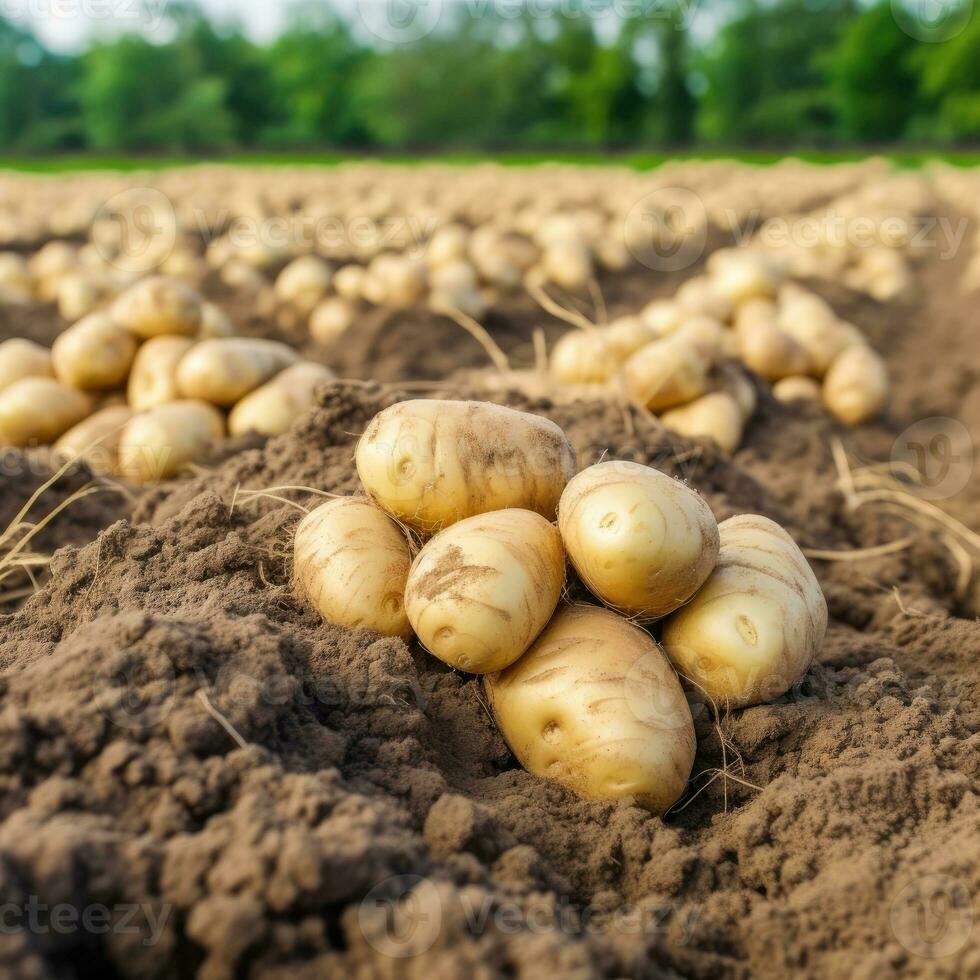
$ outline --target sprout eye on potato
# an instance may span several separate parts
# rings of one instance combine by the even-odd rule
[[[386,635],[408,637],[411,629],[405,610],[404,594],[411,563],[409,543],[405,534],[392,519],[366,499],[345,497],[329,501],[312,511],[299,525],[294,542],[294,573],[298,587],[327,622],[351,628],[367,628]]]
[[[435,400],[410,400],[393,406],[376,415],[357,445],[355,460],[358,473],[367,494],[389,513],[422,533],[431,533],[465,518],[495,510],[514,508],[531,510],[553,520],[558,500],[575,467],[575,455],[562,430],[550,420],[490,403]]]
[[[650,621],[661,618],[688,601],[711,573],[718,555],[719,541],[717,524],[707,504],[694,490],[655,469],[627,461],[611,461],[591,466],[569,481],[559,504],[558,525],[571,563],[590,590],[608,606]]]
[[[405,594],[406,611],[413,628],[428,650],[447,664],[474,674],[501,670],[518,659],[546,625],[558,603],[564,581],[565,566],[561,538],[553,524],[531,510],[507,509],[472,517],[456,523],[432,539],[417,556],[410,573]]]
[[[613,800],[631,797],[654,813],[664,814],[684,793],[697,749],[691,711],[679,682],[661,649],[650,635],[609,610],[588,606],[574,606],[561,609],[530,649],[507,670],[486,676],[485,687],[496,722],[518,760],[531,774],[560,783],[589,800]]]
[[[719,706],[743,707],[780,697],[804,675],[823,643],[828,614],[825,598],[811,568],[793,539],[777,524],[759,515],[740,515],[720,524],[720,551],[714,571],[692,601],[669,617],[664,624],[663,645],[678,671]]]

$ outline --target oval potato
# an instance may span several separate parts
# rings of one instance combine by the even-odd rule
[[[137,412],[180,399],[176,378],[177,367],[182,359],[195,344],[191,338],[172,336],[158,336],[147,341],[139,348],[133,363],[127,387],[127,400],[132,409]]]
[[[289,430],[295,420],[314,406],[316,389],[322,384],[336,379],[334,373],[322,365],[311,362],[300,362],[286,369],[268,382],[243,398],[231,411],[228,424],[230,435],[237,436],[251,431],[270,436],[279,435]]]
[[[453,668],[479,674],[502,670],[521,656],[549,621],[560,599],[565,574],[564,554],[560,534],[551,522],[529,510],[509,509],[478,515],[456,523],[427,543],[413,563],[405,593],[405,608],[413,628],[426,649]]]
[[[553,520],[559,497],[575,469],[575,454],[561,429],[548,419],[485,402],[432,400],[410,400],[387,408],[373,419],[356,447],[356,468],[366,492],[386,511],[420,531],[430,533],[477,514],[510,508],[529,509]]]
[[[629,395],[638,403],[656,413],[689,402],[705,393],[708,387],[709,361],[689,343],[668,337],[645,346],[630,357],[623,366],[623,378]]]
[[[889,395],[889,384],[887,368],[881,357],[869,347],[861,344],[846,348],[833,362],[825,377],[823,388],[823,402],[836,418],[849,425],[857,425],[880,414],[887,404]]]
[[[740,447],[746,424],[746,417],[736,397],[727,391],[716,391],[704,395],[688,404],[662,414],[660,418],[665,426],[682,435],[692,438],[712,438],[724,452],[730,455]]]
[[[632,797],[645,808],[662,815],[683,795],[693,765],[696,743],[691,712],[681,686],[662,651],[650,635],[609,610],[588,606],[574,606],[561,609],[531,648],[507,670],[485,677],[485,689],[499,728],[522,766],[533,775],[561,783],[585,799],[612,800]]]
[[[52,347],[52,360],[56,376],[67,385],[84,390],[102,391],[117,388],[126,383],[137,352],[138,342],[135,336],[106,313],[94,313],[71,326],[58,336]]]
[[[676,668],[719,707],[743,707],[778,698],[803,676],[822,646],[828,617],[826,602],[815,575],[795,542],[783,528],[761,515],[739,515],[719,525],[721,545],[716,568],[693,600],[666,620],[663,632],[663,644]]]
[[[405,610],[404,595],[411,562],[409,542],[406,535],[391,518],[365,498],[346,497],[329,501],[309,513],[298,526],[294,542],[294,574],[298,588],[327,622],[351,628],[368,628],[385,635],[410,637],[411,629]]]
[[[0,343],[0,393],[16,382],[28,377],[54,377],[51,351],[32,341],[20,338],[13,338]]]
[[[0,392],[0,444],[18,447],[33,445],[49,445],[92,412],[92,401],[87,395],[52,378],[42,377],[28,377],[15,382]]]
[[[146,339],[156,336],[169,334],[187,336],[195,336],[202,325],[202,298],[193,288],[178,280],[161,276],[154,276],[139,281],[117,298],[111,309],[113,317],[118,323],[139,337]]]
[[[586,468],[569,482],[559,502],[558,525],[569,559],[588,588],[604,603],[620,611],[649,620],[660,619],[690,599],[711,573],[718,555],[718,526],[706,502],[690,487],[650,467],[627,461],[609,461]]]
[[[176,371],[177,388],[183,398],[206,401],[219,406],[232,406],[281,371],[299,361],[299,355],[288,345],[270,340],[234,337],[208,340],[196,344],[181,360]]]
[[[203,401],[183,400],[159,405],[132,418],[123,431],[119,446],[120,472],[135,482],[144,483],[165,479],[174,475],[184,466],[201,458],[212,443],[222,438],[225,433],[224,419],[218,410]]]
[[[109,405],[80,422],[59,438],[54,447],[57,452],[68,459],[82,458],[95,473],[115,474],[119,472],[119,449],[124,428],[134,415],[128,405]]]

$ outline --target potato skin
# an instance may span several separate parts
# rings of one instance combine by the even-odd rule
[[[0,343],[0,392],[20,380],[30,377],[54,377],[51,352],[47,349],[29,340],[20,338],[13,338]]]
[[[889,393],[889,383],[887,369],[881,357],[868,346],[856,345],[846,349],[835,359],[825,377],[822,395],[825,406],[841,421],[849,425],[857,425],[880,414],[887,404]]]
[[[280,372],[298,361],[300,356],[288,345],[270,340],[233,337],[205,340],[195,345],[183,358],[177,368],[176,376],[177,388],[183,398],[203,400],[219,406],[232,406]]]
[[[558,499],[575,469],[575,455],[562,430],[550,420],[490,403],[437,400],[410,400],[387,408],[374,418],[357,445],[355,458],[358,474],[368,495],[386,511],[423,533],[431,533],[465,518],[495,510],[518,508],[532,510],[550,520],[554,518]]]
[[[185,465],[200,458],[211,443],[223,437],[225,433],[224,417],[212,406],[201,401],[181,400],[160,405],[134,417],[124,428],[119,447],[120,472],[135,482],[144,483],[165,479],[174,475]]]
[[[720,707],[743,707],[778,698],[803,676],[823,644],[828,614],[824,595],[810,566],[789,533],[769,519],[756,515],[739,515],[720,524],[721,547],[716,568],[693,600],[666,620],[663,633],[663,646],[680,673],[692,681]]]
[[[127,381],[138,347],[137,339],[131,332],[114,321],[108,314],[94,313],[77,322],[57,337],[52,348],[52,359],[56,376],[67,385],[85,390],[103,391],[117,388]]]
[[[630,357],[623,366],[623,377],[627,391],[632,399],[652,411],[657,412],[685,404],[705,393],[708,387],[709,361],[689,343],[669,337],[644,346]]]
[[[733,454],[741,443],[746,423],[746,418],[735,396],[726,391],[716,391],[700,397],[687,405],[669,411],[660,416],[663,424],[679,434],[692,438],[712,438],[726,454]]]
[[[177,388],[176,377],[177,367],[182,359],[194,345],[194,341],[189,338],[173,336],[159,336],[146,341],[139,349],[133,363],[127,388],[127,401],[134,411],[144,411],[165,403],[179,400],[181,396]]]
[[[146,339],[161,335],[195,336],[202,323],[202,299],[193,289],[181,281],[161,276],[155,276],[141,280],[116,299],[111,310],[114,319],[137,336]]]
[[[93,407],[91,399],[87,395],[52,378],[28,377],[16,382],[0,392],[0,444],[17,447],[51,444],[69,429],[89,415]]]
[[[404,532],[382,511],[364,497],[346,497],[329,501],[309,513],[298,526],[294,542],[294,576],[297,587],[327,622],[351,628],[366,628],[390,636],[409,637],[412,631],[405,611],[404,594],[411,563],[409,542]]]
[[[662,618],[690,599],[711,573],[718,555],[719,535],[716,521],[704,500],[688,486],[650,467],[627,461],[608,461],[588,468],[569,481],[559,504],[558,525],[570,560],[587,587],[604,603],[627,614],[647,620]]]
[[[121,443],[123,430],[132,417],[132,410],[126,405],[110,405],[99,410],[70,429],[55,443],[54,449],[68,459],[83,458],[96,473],[115,474],[119,472],[119,447]]]
[[[335,380],[335,375],[327,368],[314,362],[300,362],[286,369],[264,385],[247,395],[232,410],[229,417],[229,433],[236,436],[251,431],[270,436],[278,435],[288,431],[296,419],[314,406],[316,389],[322,384]]]
[[[559,601],[565,576],[565,561],[560,535],[555,526],[533,511],[510,509],[475,516],[459,522],[437,535],[422,550],[411,567],[405,594],[405,609],[418,638],[431,653],[454,668],[480,674],[501,670],[519,658],[547,624]]]
[[[632,796],[643,807],[663,815],[683,794],[694,762],[696,741],[690,709],[680,684],[663,652],[650,635],[611,611],[591,606],[572,606],[561,609],[531,648],[511,668],[485,677],[485,689],[500,731],[525,769],[536,776],[557,781],[584,798],[607,801]]]

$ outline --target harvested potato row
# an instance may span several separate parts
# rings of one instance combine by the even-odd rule
[[[521,765],[532,775],[559,782],[586,799],[612,800],[630,797],[654,813],[663,814],[683,795],[694,761],[696,742],[691,712],[679,682],[662,650],[648,633],[609,610],[588,606],[574,606],[561,609],[527,653],[504,671],[485,678],[485,690],[496,722]]]
[[[329,501],[309,513],[298,526],[294,542],[294,574],[298,588],[327,622],[351,628],[368,628],[385,635],[408,637],[412,631],[405,609],[405,590],[411,564],[411,552],[407,535],[393,520],[367,499],[345,497]]]
[[[451,667],[479,674],[502,670],[521,656],[549,621],[558,603],[565,577],[565,561],[560,534],[553,524],[531,510],[505,509],[464,519],[438,534],[421,551],[412,566],[404,595],[407,616],[424,647]]]
[[[690,603],[665,620],[663,645],[678,670],[719,707],[742,707],[775,699],[791,688],[805,673],[822,646],[828,618],[826,600],[811,568],[791,536],[772,520],[756,515],[739,515],[720,524],[720,549],[717,563],[708,580]]]
[[[357,445],[355,456],[357,472],[368,495],[386,511],[423,534],[430,534],[463,519],[491,511],[512,508],[529,509],[552,521],[559,499],[575,468],[575,454],[561,429],[549,420],[490,403],[435,400],[410,400],[392,406],[375,416]]]

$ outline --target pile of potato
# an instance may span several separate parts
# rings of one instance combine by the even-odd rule
[[[729,454],[737,448],[756,406],[755,388],[733,362],[738,361],[771,384],[778,399],[820,401],[841,421],[854,426],[877,415],[887,404],[888,379],[884,361],[869,347],[859,329],[837,317],[832,308],[818,295],[786,279],[778,263],[759,251],[741,248],[717,250],[709,257],[706,275],[689,278],[670,300],[654,300],[639,315],[622,317],[605,326],[583,326],[564,335],[552,352],[549,372],[558,383],[571,386],[603,385],[658,415],[666,426],[688,437],[712,438]]]
[[[268,435],[280,434],[313,405],[315,388],[334,377],[326,367],[302,360],[290,346],[277,342],[236,337],[226,316],[183,282],[165,277],[148,277],[123,292],[110,307],[87,315],[59,335],[50,351],[23,338],[0,343],[0,444],[12,446],[52,445],[67,457],[85,457],[97,470],[121,475],[140,483],[166,478],[198,459],[216,439],[253,431]]]
[[[697,697],[723,708],[753,705],[784,694],[804,673],[822,646],[828,615],[822,591],[799,548],[785,531],[763,516],[743,515],[718,524],[704,501],[693,489],[647,466],[626,462],[601,462],[575,475],[575,455],[563,432],[549,420],[488,403],[418,400],[399,403],[375,416],[357,446],[356,465],[366,496],[333,498],[304,517],[294,537],[295,577],[299,590],[327,622],[408,638],[414,633],[427,650],[453,668],[482,676],[497,725],[523,766],[538,777],[554,779],[591,800],[632,797],[654,812],[664,813],[684,794],[696,751],[694,721],[678,673]],[[602,606],[563,602],[567,561]]]

